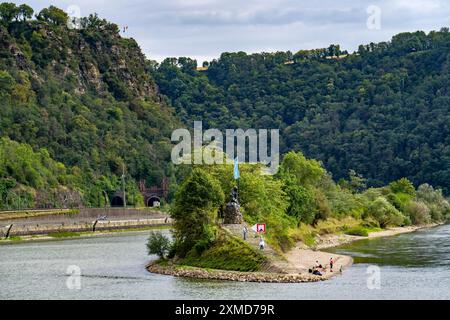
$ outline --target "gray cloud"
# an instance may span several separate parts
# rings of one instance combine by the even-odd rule
[[[396,32],[439,29],[450,24],[450,6],[446,0],[381,0],[377,1],[365,0],[356,1],[344,0],[339,1],[331,0],[314,1],[300,0],[155,0],[148,1],[140,0],[117,1],[91,0],[50,1],[46,0],[13,1],[19,3],[26,2],[39,10],[52,4],[64,9],[72,5],[79,5],[82,15],[96,12],[101,16],[122,26],[129,26],[128,32],[123,35],[135,38],[149,58],[160,60],[169,56],[190,56],[201,61],[218,57],[224,51],[242,51],[252,52],[307,49],[327,46],[332,43],[339,43],[344,49],[355,50],[359,44],[389,40]],[[369,30],[366,26],[367,15],[366,8],[371,5],[378,5],[381,10],[381,30]]]

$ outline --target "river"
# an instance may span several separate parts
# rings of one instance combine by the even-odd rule
[[[431,229],[387,238],[360,241],[331,250],[330,255],[334,252],[352,255],[355,259],[355,264],[341,275],[331,280],[317,283],[288,284],[245,283],[183,279],[147,273],[144,267],[153,257],[147,256],[145,245],[148,233],[123,233],[97,238],[83,238],[59,241],[19,243],[12,245],[0,245],[0,278],[1,284],[0,299],[215,299],[357,299],[450,299],[450,224]],[[69,266],[77,266],[81,272],[80,289],[68,289],[66,272]]]

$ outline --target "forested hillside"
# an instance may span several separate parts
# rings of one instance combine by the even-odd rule
[[[51,194],[62,185],[75,191],[85,205],[103,205],[105,192],[112,194],[121,187],[120,176],[125,165],[131,204],[140,201],[137,191],[137,179],[147,179],[149,183],[159,183],[165,172],[170,156],[170,135],[176,122],[170,107],[162,102],[147,67],[147,62],[138,45],[133,39],[125,39],[120,36],[118,26],[93,15],[82,19],[80,30],[67,27],[67,13],[54,7],[47,8],[36,14],[37,19],[32,19],[33,9],[25,5],[17,7],[13,4],[3,3],[0,8],[0,137],[9,138],[1,142],[0,190],[3,207],[10,207],[13,200],[8,190],[16,190],[22,186],[33,188],[23,198],[37,199],[36,192]],[[70,179],[59,179],[57,174],[51,179],[40,179],[49,174],[36,172],[49,163],[46,158],[52,158],[63,166],[62,170]],[[31,201],[28,206],[46,206],[46,202],[38,203]],[[46,157],[41,164],[40,158],[31,149]],[[13,154],[10,150],[30,150]],[[24,167],[13,166],[16,162]]]
[[[337,46],[310,51],[267,53],[248,55],[244,53],[223,53],[220,59],[205,64],[207,71],[197,71],[197,62],[188,58],[170,58],[159,64],[147,60],[135,40],[121,38],[118,26],[94,15],[81,19],[79,28],[71,28],[65,12],[53,6],[36,13],[29,6],[0,3],[0,209],[16,208],[21,200],[21,207],[83,206],[103,206],[109,196],[122,189],[121,176],[125,167],[129,204],[142,204],[142,198],[137,189],[137,181],[143,179],[149,184],[159,184],[164,175],[171,179],[171,196],[181,180],[189,174],[189,170],[174,172],[170,161],[171,131],[181,126],[192,127],[193,120],[202,120],[205,126],[219,128],[281,128],[282,152],[300,150],[309,157],[321,160],[335,180],[346,178],[338,186],[349,190],[348,183],[362,178],[351,169],[367,178],[368,186],[382,186],[406,176],[417,186],[426,182],[450,192],[450,34],[447,29],[427,34],[422,32],[399,34],[391,42],[361,46],[357,53],[348,55]]]
[[[358,53],[347,55],[335,44],[328,48],[308,51],[267,53],[249,55],[243,52],[222,54],[220,58],[204,65],[210,68],[206,71],[196,71],[196,61],[186,58],[169,58],[160,64],[153,67],[153,74],[162,93],[168,96],[177,113],[186,124],[192,125],[192,120],[203,120],[205,126],[219,128],[280,128],[284,152],[292,149],[300,150],[310,157],[320,159],[336,179],[348,177],[349,170],[353,169],[367,178],[369,185],[380,186],[402,177],[408,177],[417,185],[427,182],[450,192],[450,36],[447,27],[438,32],[420,32],[399,34],[389,42],[360,46]]]

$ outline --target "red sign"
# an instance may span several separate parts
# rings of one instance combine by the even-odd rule
[[[266,231],[266,224],[256,224],[256,232],[259,233],[265,233]]]

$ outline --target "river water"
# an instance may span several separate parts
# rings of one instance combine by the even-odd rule
[[[450,299],[450,224],[435,228],[393,237],[359,241],[345,246],[333,249],[330,256],[335,252],[352,255],[355,259],[355,264],[341,275],[329,281],[314,283],[290,284],[244,283],[185,279],[147,273],[144,267],[153,257],[147,255],[145,246],[147,233],[119,234],[97,238],[89,238],[59,241],[26,243],[0,246],[0,278],[1,284],[0,299],[216,299],[320,299],[324,300],[335,299]],[[74,281],[66,275],[69,266],[76,266],[81,272],[80,281]],[[71,286],[67,286],[68,279]]]

